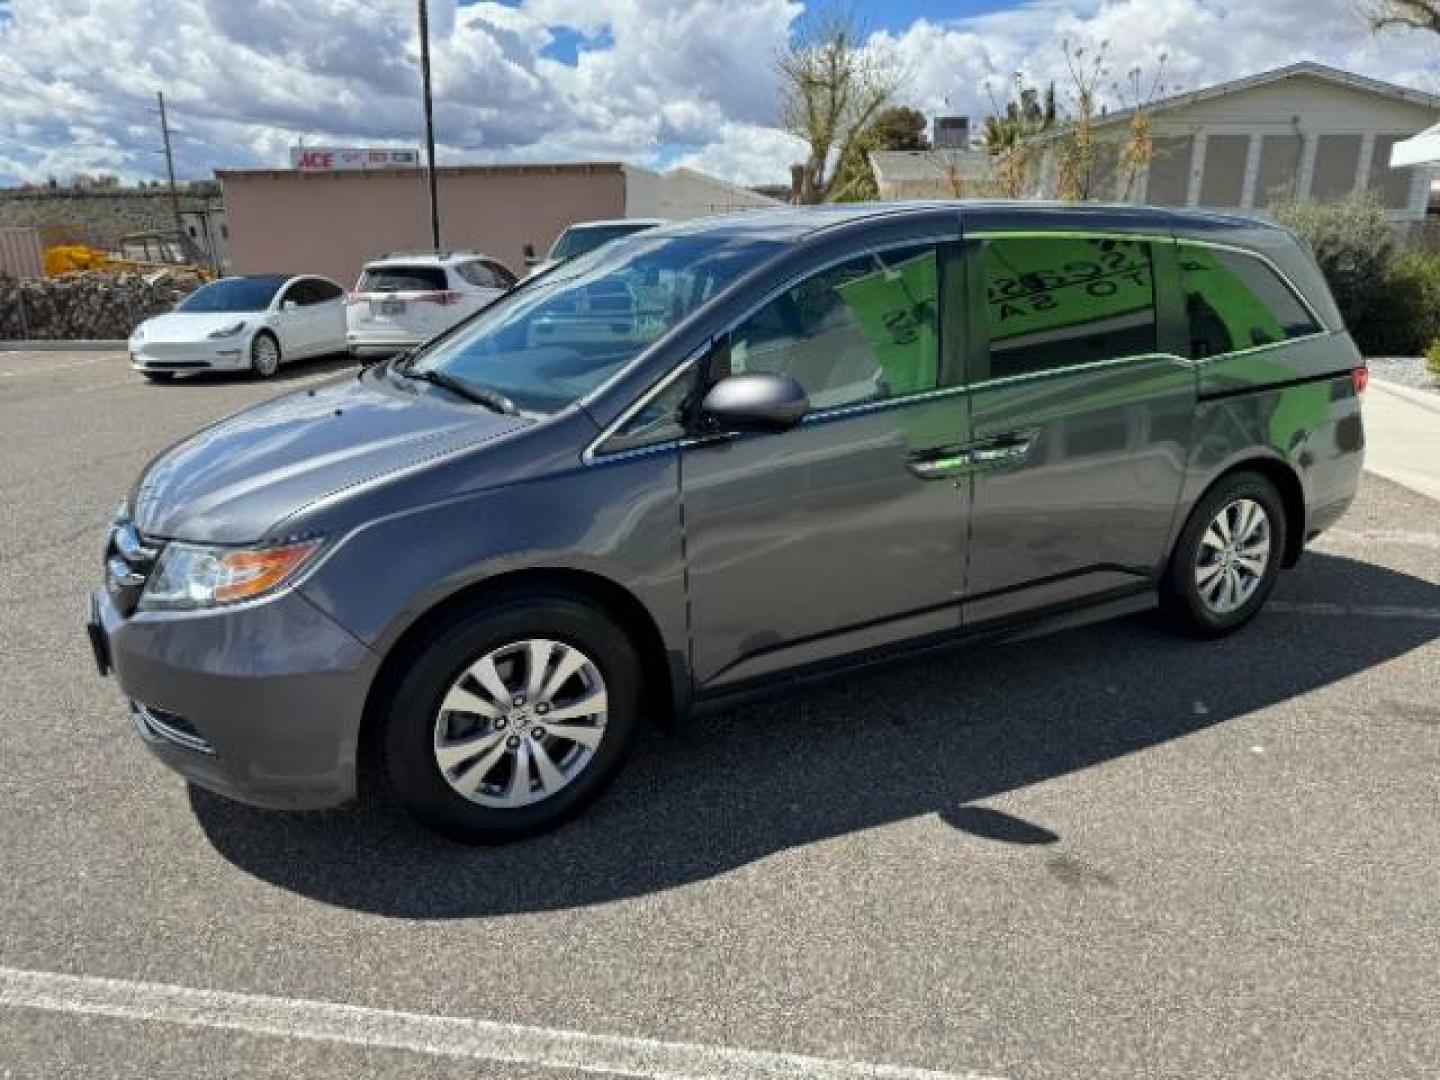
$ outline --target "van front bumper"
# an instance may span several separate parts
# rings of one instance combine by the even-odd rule
[[[358,737],[365,700],[380,659],[294,590],[263,601],[207,611],[121,614],[103,588],[93,594],[88,630],[102,673],[107,663],[130,704],[131,722],[147,748],[191,782],[236,801],[277,810],[322,808],[345,802],[355,795]]]

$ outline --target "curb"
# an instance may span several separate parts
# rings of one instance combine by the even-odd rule
[[[0,352],[27,351],[45,352],[64,351],[91,351],[124,350],[127,346],[127,341],[123,339],[78,339],[74,340],[52,339],[37,339],[33,340],[0,340]]]
[[[1411,404],[1431,412],[1440,413],[1440,394],[1424,390],[1420,390],[1379,379],[1372,376],[1368,385],[1406,401]]]

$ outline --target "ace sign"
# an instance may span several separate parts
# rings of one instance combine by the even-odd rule
[[[315,147],[298,146],[290,148],[291,167],[304,171],[350,171],[380,168],[415,167],[419,164],[419,151],[387,148],[341,147]]]

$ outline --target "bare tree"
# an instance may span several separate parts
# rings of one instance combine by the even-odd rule
[[[1085,201],[1092,197],[1096,157],[1094,123],[1098,108],[1098,88],[1110,69],[1106,61],[1109,43],[1104,41],[1087,60],[1084,46],[1072,47],[1068,40],[1063,45],[1066,68],[1071,81],[1072,106],[1073,110],[1068,128],[1057,149],[1057,193],[1060,199],[1071,201]]]
[[[863,32],[850,16],[829,11],[810,22],[776,63],[783,85],[782,123],[785,128],[808,145],[808,157],[804,164],[797,167],[797,202],[818,203],[835,198],[842,163],[855,162],[863,136],[878,112],[889,102],[903,80],[898,72],[884,68],[862,45]]]
[[[1361,10],[1373,30],[1378,31],[1392,27],[1416,29],[1440,34],[1440,0],[1369,0],[1361,5]]]
[[[1073,113],[1055,149],[1056,159],[1057,195],[1062,199],[1081,202],[1098,196],[1113,197],[1116,190],[1096,191],[1101,179],[1124,180],[1122,199],[1128,200],[1153,156],[1151,105],[1167,88],[1163,80],[1168,55],[1161,52],[1153,78],[1147,78],[1138,64],[1127,72],[1124,81],[1110,82],[1110,98],[1131,111],[1125,137],[1103,142],[1106,170],[1097,169],[1102,149],[1095,136],[1095,124],[1106,112],[1099,95],[1100,87],[1109,74],[1108,42],[1104,42],[1087,58],[1084,48],[1064,43],[1066,67],[1070,77]]]
[[[1153,143],[1151,129],[1150,106],[1166,89],[1163,79],[1168,54],[1163,52],[1159,55],[1153,79],[1145,80],[1139,64],[1131,69],[1124,84],[1117,84],[1115,91],[1122,105],[1132,110],[1129,125],[1129,134],[1119,153],[1119,166],[1123,170],[1124,182],[1121,201],[1129,200],[1141,175],[1149,168],[1153,155]]]
[[[1030,194],[1035,185],[1043,147],[1039,137],[1054,127],[1058,117],[1054,82],[1049,83],[1042,96],[1038,87],[1027,85],[1022,72],[1015,72],[1011,78],[1011,98],[1002,107],[988,83],[986,88],[991,100],[992,113],[983,124],[983,145],[988,157],[989,176],[984,188],[986,193],[1015,199]]]

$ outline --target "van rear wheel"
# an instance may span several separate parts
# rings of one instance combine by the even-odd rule
[[[1224,478],[1203,497],[1192,512],[1178,540],[1161,589],[1162,610],[1173,627],[1194,637],[1213,638],[1229,634],[1249,622],[1264,604],[1275,584],[1286,545],[1287,524],[1281,498],[1271,482],[1257,473],[1241,472]]]
[[[516,597],[437,629],[421,647],[392,697],[383,737],[384,762],[390,785],[402,805],[426,826],[465,843],[498,843],[546,831],[575,816],[601,795],[618,773],[633,746],[639,725],[640,664],[626,635],[602,611],[576,597],[531,595]]]

